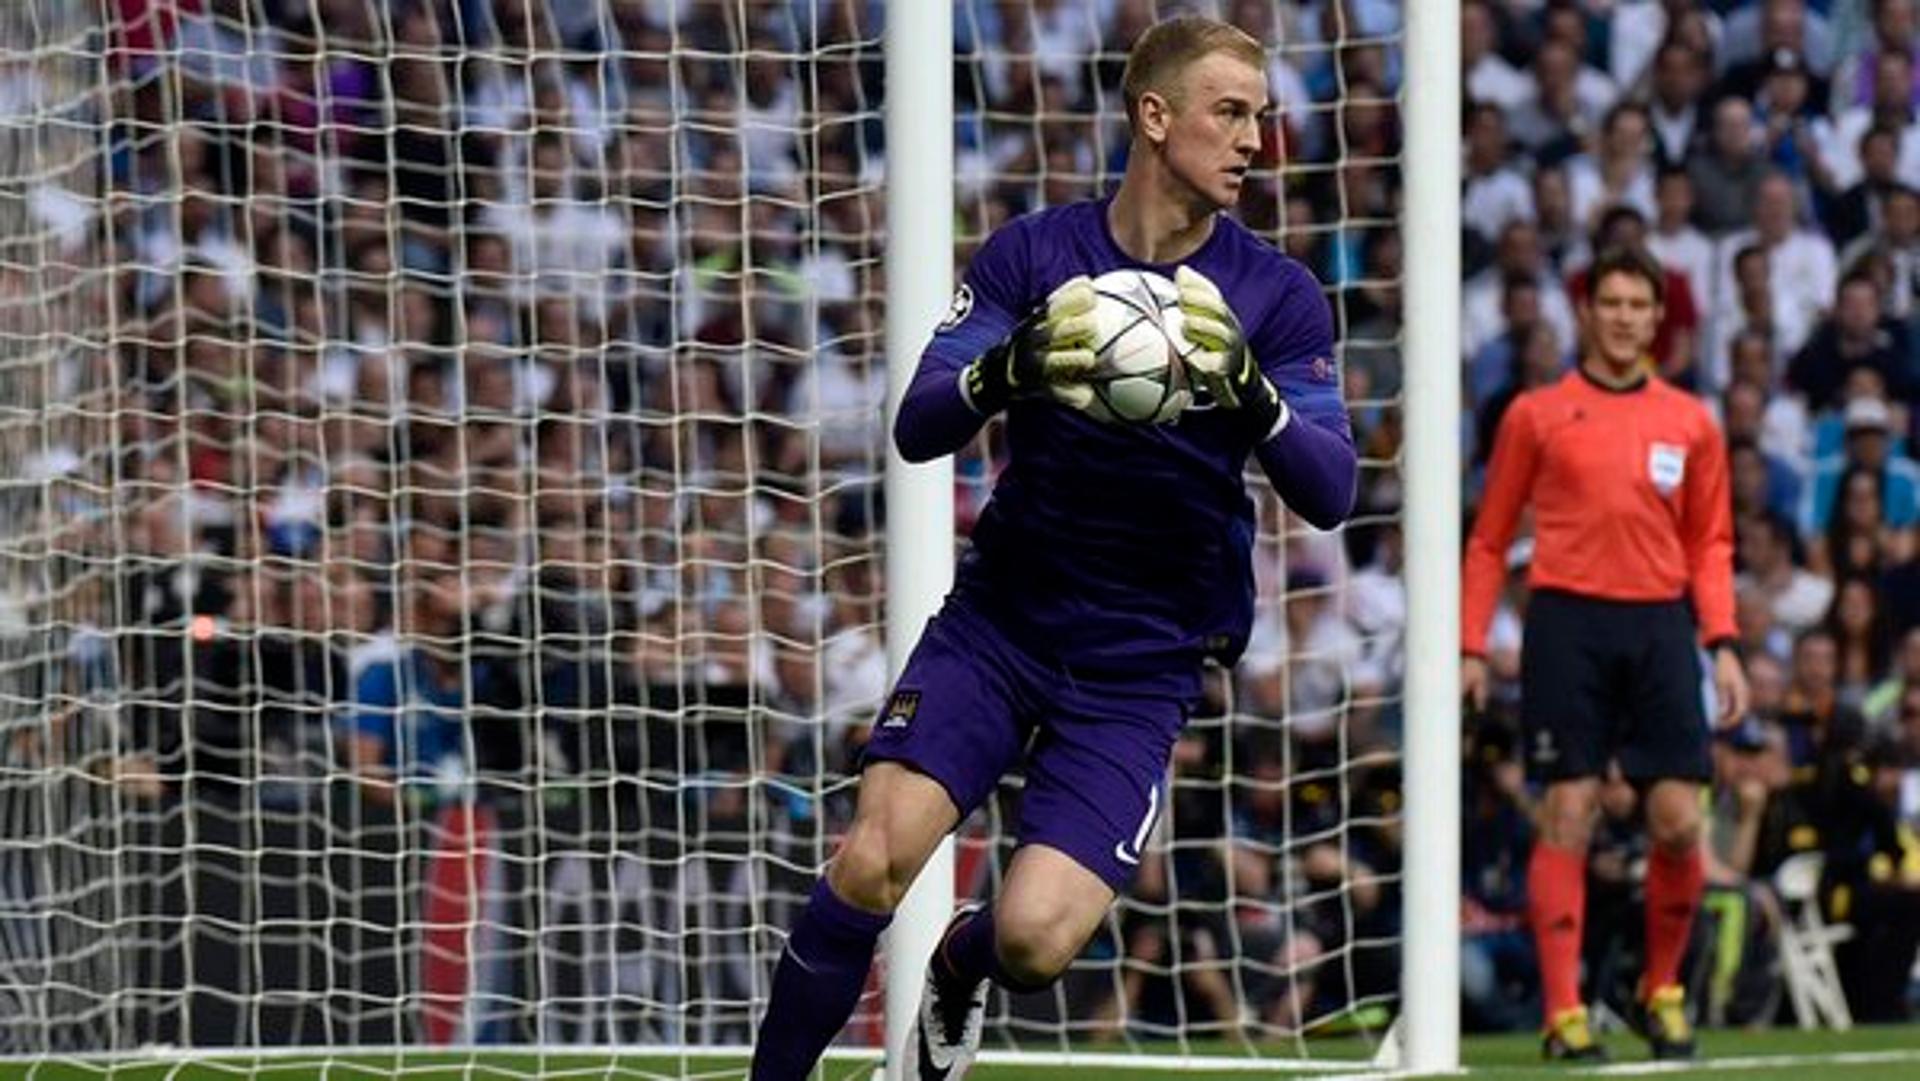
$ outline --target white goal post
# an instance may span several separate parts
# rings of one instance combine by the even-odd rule
[[[1167,814],[1140,879],[1056,988],[991,1001],[985,1062],[1235,1070],[1458,1066],[1459,0],[1356,5],[1324,0],[17,0],[0,3],[0,1061],[114,1064],[243,1053],[226,1069],[438,1051],[470,1070],[537,1076],[554,1057],[589,1052],[656,1077],[734,1068],[762,1011],[784,934],[849,818],[863,728],[952,579],[953,560],[1005,457],[999,423],[950,460],[908,467],[890,447],[891,412],[971,250],[1011,214],[1097,193],[1118,179],[1125,125],[1116,81],[1131,35],[1161,15],[1194,9],[1244,22],[1268,44],[1280,139],[1249,180],[1248,225],[1322,271],[1338,320],[1370,492],[1349,529],[1321,535],[1288,515],[1254,471],[1260,628],[1239,673],[1216,672],[1177,754]],[[1004,869],[1022,785],[1014,777],[944,845],[896,917],[873,981],[830,1059],[837,1067],[899,1047],[931,950],[957,899],[989,894]]]

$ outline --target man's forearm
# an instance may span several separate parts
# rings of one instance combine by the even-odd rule
[[[971,406],[960,389],[958,371],[942,366],[923,363],[902,400],[894,424],[893,439],[903,458],[910,462],[925,462],[957,451],[977,434],[986,417]]]
[[[1296,412],[1278,434],[1256,446],[1256,457],[1285,504],[1317,528],[1330,529],[1344,521],[1353,509],[1357,484],[1357,454],[1349,438],[1314,422]]]

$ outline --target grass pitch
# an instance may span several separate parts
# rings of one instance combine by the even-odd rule
[[[401,1077],[411,1081],[680,1081],[737,1081],[744,1076],[745,1058],[657,1056],[641,1053],[536,1053],[520,1051],[407,1052],[276,1055],[190,1055],[171,1053],[108,1060],[79,1058],[0,1061],[0,1079],[31,1081],[368,1081]],[[1730,1081],[1920,1081],[1920,1027],[1874,1027],[1844,1033],[1769,1030],[1759,1032],[1711,1031],[1702,1034],[1703,1060],[1695,1065],[1647,1063],[1643,1047],[1633,1037],[1616,1033],[1606,1041],[1616,1060],[1605,1067],[1571,1068],[1540,1064],[1536,1040],[1527,1036],[1479,1037],[1467,1040],[1463,1050],[1468,1076],[1510,1081],[1597,1077],[1709,1078]],[[1136,1069],[1108,1065],[1104,1059],[1097,1065],[1035,1065],[986,1062],[969,1075],[976,1081],[1045,1081],[1089,1075],[1100,1081],[1169,1081],[1173,1078],[1230,1081],[1258,1078],[1382,1078],[1393,1076],[1356,1063],[1355,1072],[1248,1069]],[[815,1075],[823,1081],[869,1081],[876,1059],[833,1058]],[[1335,1059],[1363,1053],[1357,1044],[1330,1041],[1314,1050]],[[1293,1048],[1278,1048],[1274,1054],[1293,1055]]]

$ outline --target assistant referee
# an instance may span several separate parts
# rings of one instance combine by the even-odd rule
[[[1678,970],[1702,892],[1700,784],[1711,776],[1710,737],[1702,691],[1700,645],[1711,651],[1718,724],[1743,716],[1749,692],[1735,644],[1731,506],[1726,452],[1721,432],[1701,401],[1654,376],[1649,350],[1662,314],[1662,267],[1641,249],[1615,247],[1593,261],[1577,306],[1583,335],[1582,362],[1558,382],[1517,396],[1499,427],[1480,511],[1467,546],[1464,570],[1462,688],[1476,708],[1484,707],[1489,683],[1484,643],[1506,572],[1505,555],[1523,508],[1533,507],[1535,543],[1522,657],[1522,716],[1529,773],[1547,787],[1528,873],[1529,918],[1540,960],[1544,1002],[1543,1053],[1552,1059],[1604,1059],[1591,1033],[1578,985],[1588,848],[1602,779],[1612,761],[1641,792],[1652,846],[1646,878],[1646,961],[1636,1017],[1657,1058],[1689,1058],[1695,1047]]]

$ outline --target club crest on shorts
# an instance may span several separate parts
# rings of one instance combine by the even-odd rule
[[[1686,459],[1686,448],[1680,445],[1656,442],[1649,445],[1648,460],[1648,471],[1650,479],[1661,495],[1670,495],[1679,488],[1684,480]]]
[[[903,728],[908,726],[916,714],[921,698],[921,692],[914,690],[901,690],[895,692],[889,700],[879,725],[880,728]]]

